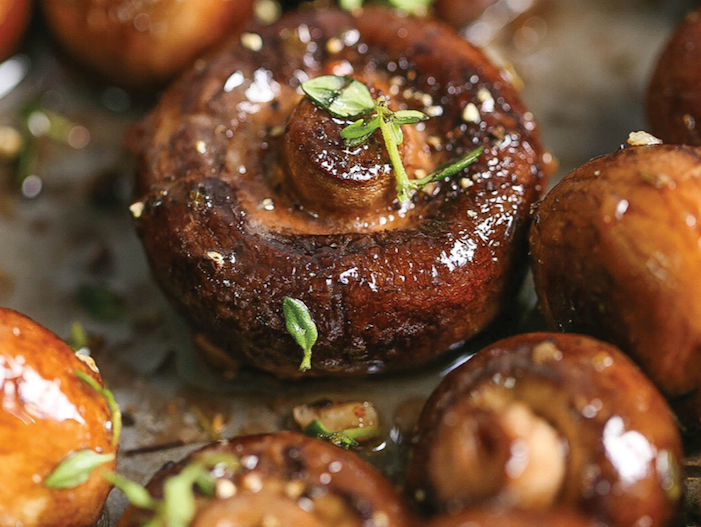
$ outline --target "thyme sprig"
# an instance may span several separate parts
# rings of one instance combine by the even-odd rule
[[[134,506],[154,512],[152,517],[143,527],[188,527],[195,516],[197,507],[195,489],[205,496],[214,497],[217,486],[218,471],[235,472],[240,468],[238,457],[225,453],[212,452],[198,456],[177,474],[166,479],[163,485],[163,499],[159,500],[152,497],[146,488],[113,472],[103,472],[103,477],[122,492]]]
[[[480,147],[456,159],[449,162],[427,176],[419,179],[410,179],[403,164],[399,148],[405,139],[401,126],[414,125],[429,119],[428,115],[416,110],[405,110],[393,111],[388,107],[389,100],[383,96],[373,99],[366,85],[352,78],[328,75],[314,78],[302,84],[302,90],[317,105],[337,118],[358,119],[342,129],[341,134],[346,146],[350,148],[362,145],[378,130],[380,131],[394,171],[397,183],[396,189],[399,202],[403,204],[409,201],[413,192],[421,189],[432,183],[448,178],[462,171],[475,161],[485,149]]]

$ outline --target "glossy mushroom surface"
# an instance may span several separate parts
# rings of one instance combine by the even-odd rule
[[[260,45],[233,42],[175,85],[130,140],[141,164],[137,180],[140,199],[131,207],[156,280],[187,319],[204,349],[223,351],[282,377],[297,377],[302,352],[285,328],[281,304],[286,296],[304,301],[317,325],[319,338],[314,348],[311,375],[357,375],[410,368],[426,362],[480,331],[496,316],[520,280],[524,238],[531,204],[539,195],[542,180],[541,151],[531,114],[526,111],[514,90],[482,54],[441,23],[400,16],[388,10],[366,7],[358,17],[344,11],[308,8],[254,32]],[[379,133],[353,152],[344,146],[339,131],[351,121],[336,119],[301,96],[300,82],[322,74],[350,75],[367,84],[374,95],[385,94],[392,109],[418,109],[435,117],[420,126],[404,127],[405,140],[399,149],[410,177],[425,173],[481,145],[486,151],[464,173],[416,195],[404,208],[397,203],[394,176]]]
[[[663,397],[633,363],[614,346],[581,335],[538,333],[511,337],[487,347],[448,375],[429,398],[419,419],[408,471],[407,486],[412,495],[430,509],[455,511],[468,506],[490,506],[543,509],[556,505],[571,507],[613,526],[635,525],[638,521],[657,526],[665,525],[677,512],[681,490],[681,441],[675,421]]]
[[[257,527],[261,525],[283,525],[291,527],[361,527],[365,526],[408,527],[415,524],[411,512],[388,480],[354,454],[322,441],[293,433],[283,432],[275,434],[241,437],[207,446],[177,464],[165,467],[155,475],[147,488],[154,497],[161,499],[163,483],[178,473],[199,455],[226,454],[236,456],[240,461],[240,469],[219,475],[217,486],[227,491],[210,498],[199,496],[196,514],[190,525],[194,527],[211,527],[227,524],[239,527]],[[131,507],[120,521],[119,527],[138,527],[149,518],[149,513]]]
[[[107,81],[126,88],[149,89],[160,86],[193,63],[198,56],[234,34],[244,25],[250,13],[253,1],[248,0],[42,0],[42,6],[48,25],[57,41],[76,61],[92,70]]]
[[[2,62],[16,51],[29,21],[31,10],[33,3],[31,0],[0,0],[0,62]]]
[[[604,527],[604,523],[600,523],[567,509],[557,509],[542,511],[533,511],[498,509],[472,509],[453,514],[445,514],[434,517],[427,523],[427,527]]]
[[[550,324],[560,330],[589,334],[617,345],[632,357],[668,398],[680,399],[691,413],[684,417],[688,425],[698,426],[701,409],[697,393],[701,383],[701,287],[697,271],[701,265],[700,229],[701,221],[701,149],[694,147],[660,145],[628,148],[593,160],[567,175],[538,206],[531,234],[531,257],[541,310]]]
[[[0,482],[0,525],[32,527],[90,527],[96,522],[111,486],[95,472],[86,483],[71,489],[48,488],[45,481],[61,462],[74,453],[87,449],[102,453],[116,453],[112,441],[110,411],[104,398],[75,375],[77,370],[102,383],[92,359],[76,353],[55,335],[27,317],[9,309],[0,308]],[[114,469],[114,461],[104,466]]]
[[[701,72],[697,66],[701,61],[701,8],[689,14],[673,35],[659,58],[648,89],[646,105],[652,133],[669,143],[678,144],[687,144],[701,146]]]

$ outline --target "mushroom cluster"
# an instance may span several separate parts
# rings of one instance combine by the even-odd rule
[[[701,329],[699,325],[701,288],[697,273],[701,260],[699,221],[701,217],[701,148],[689,146],[652,145],[628,148],[593,160],[572,172],[537,206],[531,233],[531,252],[535,282],[542,312],[549,323],[563,331],[586,333],[616,344],[633,358],[666,396],[677,401],[687,425],[698,426],[701,410],[697,394],[701,385]]]
[[[365,8],[360,16],[312,6],[232,42],[173,86],[132,136],[131,143],[139,158],[138,201],[131,207],[155,277],[190,325],[203,351],[218,358],[229,354],[282,377],[299,376],[300,351],[286,329],[282,306],[286,297],[305,303],[319,330],[310,375],[358,375],[411,368],[423,364],[485,328],[501,310],[522,278],[523,248],[531,204],[539,197],[543,176],[542,153],[533,119],[512,87],[479,51],[441,23],[402,16],[380,8]],[[348,146],[340,132],[354,121],[334,116],[302,95],[300,84],[322,75],[346,76],[362,82],[390,111],[415,110],[432,118],[412,128],[405,126],[394,157],[383,144],[379,132],[358,146]],[[475,163],[452,179],[440,179],[404,202],[397,199],[393,166],[400,157],[410,182],[479,147],[485,150]]]

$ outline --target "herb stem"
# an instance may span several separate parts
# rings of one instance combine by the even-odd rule
[[[116,447],[119,443],[122,427],[122,418],[121,411],[116,401],[112,392],[102,386],[91,376],[81,371],[76,370],[75,375],[84,382],[105,399],[111,414],[112,422],[112,445]]]
[[[397,182],[396,190],[400,203],[404,203],[409,200],[412,186],[403,164],[394,135],[391,125],[387,118],[386,103],[377,100],[376,107],[376,111],[379,116],[380,128],[395,174]]]

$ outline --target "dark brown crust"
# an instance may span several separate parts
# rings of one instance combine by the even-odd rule
[[[523,242],[531,204],[539,194],[542,177],[539,141],[516,93],[480,53],[443,24],[399,17],[386,10],[366,9],[360,18],[335,10],[320,12],[310,9],[269,27],[256,29],[266,43],[261,51],[251,51],[232,42],[201,69],[191,72],[167,93],[157,110],[145,121],[139,134],[141,171],[137,180],[145,210],[136,223],[157,280],[197,333],[203,334],[213,344],[279,376],[297,377],[301,351],[285,329],[281,307],[285,296],[304,300],[319,328],[319,340],[314,349],[313,369],[306,375],[355,375],[411,368],[434,358],[455,343],[473,336],[494,318],[520,278]],[[394,224],[369,226],[315,219],[299,209],[268,179],[270,160],[257,148],[263,140],[269,153],[276,148],[274,139],[260,139],[258,133],[283,124],[299,98],[294,72],[302,70],[312,77],[347,59],[360,78],[388,77],[387,64],[392,61],[395,75],[417,74],[411,88],[425,91],[444,106],[443,116],[428,122],[427,132],[444,139],[443,151],[431,155],[436,166],[459,152],[485,145],[486,151],[470,171],[479,175],[471,187],[463,190],[458,181],[442,184],[433,197],[420,194],[403,219],[394,209],[385,212],[396,217]],[[272,71],[282,95],[256,115],[251,126],[238,121],[244,88],[227,93],[221,90],[233,72],[260,69]],[[462,121],[462,111],[470,101],[478,105],[477,91],[482,89],[494,99],[494,112],[483,112],[481,125]],[[357,28],[361,40],[330,58],[325,42]],[[324,66],[305,67],[297,33],[313,34],[314,53],[304,44],[301,49]],[[258,204],[267,194],[276,204],[275,211],[263,211]],[[205,255],[212,250],[224,257],[221,266]],[[246,179],[237,173],[238,163],[248,164]],[[194,145],[202,140],[208,152],[200,156]],[[416,107],[417,103],[399,95],[393,99]]]
[[[79,371],[102,383],[100,376],[81,360],[69,346],[50,331],[22,314],[6,308],[0,308],[0,482],[0,525],[23,525],[27,527],[90,527],[97,521],[111,486],[95,471],[87,482],[72,489],[50,489],[43,482],[68,455],[88,448],[103,453],[116,453],[109,426],[111,415],[105,399],[74,374]],[[115,461],[103,466],[114,471]]]
[[[567,469],[557,502],[564,507],[573,507],[613,525],[628,526],[647,516],[655,527],[665,525],[677,512],[680,480],[681,441],[674,419],[662,396],[630,360],[615,347],[588,337],[568,334],[536,333],[509,338],[489,346],[447,376],[429,398],[419,420],[407,478],[408,489],[414,494],[419,490],[425,492],[429,504],[439,508],[446,505],[432,502],[433,494],[429,472],[429,455],[437,440],[434,432],[450,412],[456,413],[457,405],[469,406],[470,396],[479,388],[512,385],[507,391],[515,400],[526,404],[534,413],[552,424],[567,444]],[[663,452],[671,453],[672,467],[666,474],[674,484],[663,489],[663,474],[657,470],[661,462],[655,457]],[[598,400],[596,412],[586,406]],[[452,415],[452,419],[457,422],[468,417]],[[547,353],[558,349],[562,358]]]
[[[258,460],[253,469],[242,468],[236,475],[235,483],[240,486],[240,480],[250,473],[260,476],[264,486],[267,478],[276,478],[300,483],[311,491],[326,492],[341,497],[358,516],[361,521],[387,519],[386,527],[412,527],[417,524],[409,508],[388,480],[356,455],[326,442],[290,432],[239,437],[231,440],[213,444],[197,451],[178,463],[164,466],[147,485],[147,489],[156,498],[162,497],[162,486],[166,478],[176,474],[191,461],[193,456],[203,452],[216,452],[232,454],[242,460],[251,455]],[[147,513],[131,506],[120,521],[118,527],[136,527],[149,517]],[[208,505],[204,502],[198,512],[198,517]]]
[[[652,132],[667,143],[701,145],[701,70],[698,66],[701,61],[701,8],[689,15],[676,31],[660,56],[647,93],[647,110]]]
[[[701,283],[697,277],[701,264],[701,250],[698,243],[701,220],[701,148],[661,145],[626,149],[591,161],[569,174],[538,206],[531,234],[531,249],[535,282],[542,312],[551,325],[561,330],[589,334],[618,345],[635,360],[668,398],[688,397],[698,393],[701,382]],[[693,424],[701,417],[701,406],[695,398]]]

